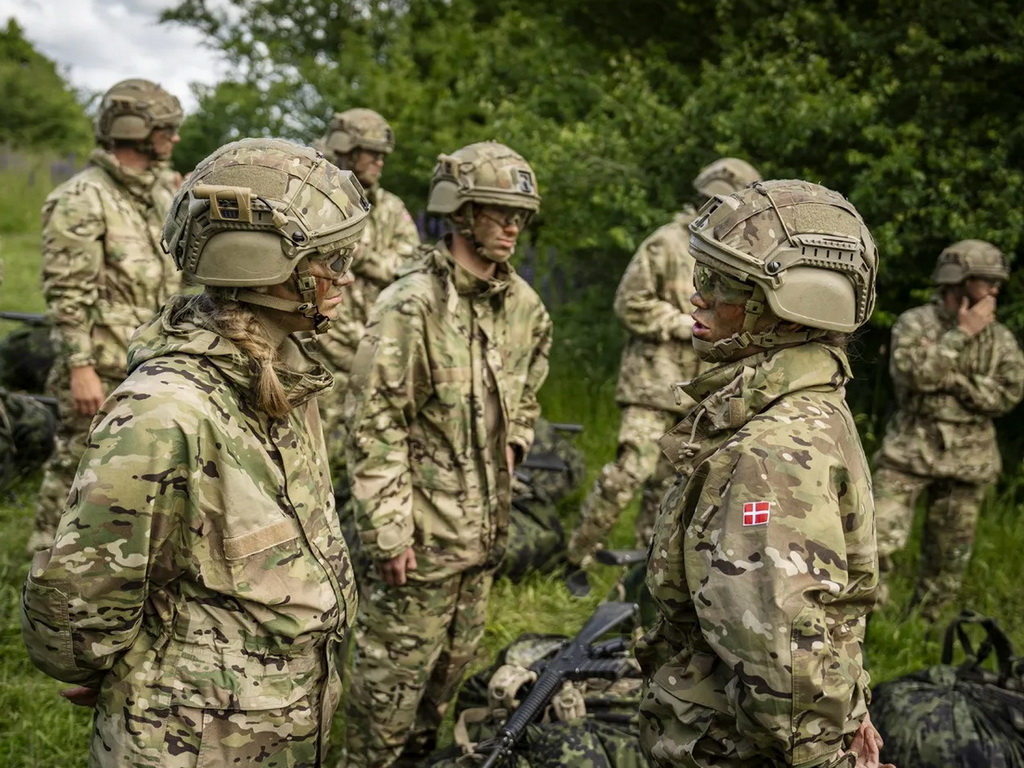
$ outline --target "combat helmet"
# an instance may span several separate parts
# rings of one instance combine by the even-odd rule
[[[693,185],[697,192],[706,197],[712,197],[717,194],[728,195],[753,183],[762,180],[760,173],[749,163],[741,159],[733,157],[725,157],[717,160],[702,169],[694,180]]]
[[[131,78],[117,83],[108,90],[102,98],[95,122],[95,134],[98,145],[110,147],[114,141],[146,141],[154,130],[165,128],[177,129],[183,121],[184,114],[179,100],[157,84],[145,79]]]
[[[394,133],[385,119],[375,111],[364,108],[354,108],[333,115],[326,134],[322,140],[322,144],[327,154],[338,162],[358,148],[387,154],[394,150],[395,142]]]
[[[697,263],[749,288],[742,333],[701,349],[699,340],[693,342],[699,353],[708,360],[728,360],[736,351],[750,345],[768,348],[822,336],[829,331],[850,333],[869,319],[874,306],[878,253],[870,232],[854,206],[839,194],[820,185],[798,180],[759,181],[730,195],[716,195],[704,205],[690,226],[690,251]],[[754,333],[755,325],[764,312],[765,302],[777,318],[804,326],[807,331],[787,332],[772,330]]]
[[[237,288],[237,300],[304,315],[313,320],[316,332],[325,331],[330,322],[316,306],[316,282],[310,272],[310,260],[330,259],[333,271],[345,272],[371,206],[354,174],[334,167],[320,152],[280,139],[244,139],[223,146],[200,163],[176,195],[164,225],[164,247],[190,280],[201,285]],[[276,285],[285,281],[295,272],[301,303],[273,297],[251,288]]]
[[[517,209],[526,213],[518,224],[524,230],[540,207],[540,197],[533,169],[523,157],[505,145],[492,141],[486,141],[468,145],[449,155],[439,154],[432,176],[427,205],[428,212],[446,216],[452,227],[461,235],[471,242],[479,255],[492,260],[501,260],[488,253],[475,238],[473,204]]]
[[[938,286],[958,285],[970,278],[980,278],[996,281],[1005,281],[1009,276],[1009,270],[1004,255],[995,245],[983,240],[969,239],[950,245],[940,253],[932,277],[932,282]]]

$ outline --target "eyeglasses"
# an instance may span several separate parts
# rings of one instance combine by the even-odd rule
[[[337,276],[342,276],[350,271],[354,258],[355,250],[354,246],[350,246],[337,251],[322,255],[316,255],[310,259],[315,263],[322,264]]]
[[[359,148],[357,151],[363,155],[368,157],[371,161],[376,162],[384,160],[386,154],[385,152]]]
[[[164,137],[169,139],[179,135],[179,127],[174,125],[161,125],[153,127],[152,133],[156,134],[160,134]]]
[[[477,215],[498,224],[502,229],[514,226],[521,230],[526,228],[532,219],[534,213],[526,209],[500,206],[482,206],[477,210]]]
[[[694,285],[697,292],[706,299],[712,299],[726,303],[743,304],[749,299],[754,290],[753,286],[698,263],[694,271]]]

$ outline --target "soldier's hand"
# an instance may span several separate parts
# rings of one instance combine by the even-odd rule
[[[67,699],[74,705],[86,707],[93,707],[97,704],[99,688],[92,688],[81,686],[71,688],[60,691],[60,695]]]
[[[84,416],[94,416],[105,400],[105,393],[103,385],[93,366],[83,366],[70,368],[70,389],[75,409],[80,414]]]
[[[406,576],[408,571],[416,571],[417,565],[414,548],[410,547],[394,558],[380,563],[381,575],[387,584],[393,586],[402,586],[406,584]]]
[[[996,296],[986,296],[972,306],[966,296],[962,300],[958,312],[958,324],[961,330],[969,336],[975,336],[995,320],[996,302]]]
[[[506,457],[507,465],[510,476],[515,474],[516,456],[516,450],[510,445],[506,445]]]
[[[883,741],[880,734],[871,722],[870,715],[866,715],[854,736],[849,752],[853,753],[856,757],[856,768],[896,768],[891,764],[880,764],[880,750],[883,745]]]

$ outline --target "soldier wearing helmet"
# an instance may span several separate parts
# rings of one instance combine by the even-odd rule
[[[688,251],[688,226],[697,213],[693,206],[686,206],[673,220],[656,231],[644,241],[630,261],[617,289],[614,307],[617,316],[630,335],[622,354],[616,400],[622,411],[616,457],[604,466],[583,504],[580,524],[571,538],[567,555],[572,566],[586,565],[638,491],[642,489],[642,502],[635,526],[637,543],[645,548],[649,542],[660,498],[675,473],[657,446],[657,439],[688,413],[695,403],[672,385],[695,378],[700,364],[691,344],[693,276],[694,262]],[[741,159],[723,158],[702,169],[692,183],[702,199],[718,194],[730,194],[761,178],[756,169]]]
[[[30,552],[48,547],[82,451],[89,424],[108,393],[125,378],[128,339],[181,285],[172,260],[160,247],[160,231],[178,181],[167,165],[184,115],[177,99],[155,83],[133,78],[113,85],[103,97],[95,122],[97,146],[86,168],[50,193],[43,206],[42,287],[54,327],[53,338],[59,353],[48,383],[48,394],[58,398],[59,420],[55,450],[47,464],[39,496],[34,531],[27,546]]]
[[[335,476],[343,474],[344,458],[341,410],[356,349],[364,333],[370,309],[383,288],[394,281],[400,268],[417,250],[421,242],[414,222],[400,198],[382,188],[379,182],[386,156],[394,150],[395,138],[391,127],[377,112],[361,107],[334,114],[326,134],[318,143],[338,167],[352,171],[360,182],[373,206],[354,255],[353,270],[354,281],[329,331],[318,339],[322,356],[335,377],[335,387],[319,402]]]
[[[539,297],[508,262],[523,231],[541,203],[533,168],[518,153],[497,142],[480,142],[439,157],[431,183],[427,210],[447,217],[453,230],[434,246],[424,246],[420,254],[378,298],[356,356],[346,407],[347,457],[360,542],[375,568],[361,579],[362,606],[356,623],[354,665],[347,720],[349,766],[388,766],[401,756],[411,763],[429,752],[447,707],[483,634],[489,588],[506,543],[514,465],[528,453],[539,408],[537,393],[547,374],[552,322]]]
[[[847,336],[867,321],[874,304],[877,251],[862,217],[844,197],[815,183],[788,180],[762,182],[707,202],[690,225],[690,252],[696,262],[692,336],[700,358],[720,364],[682,387],[698,405],[659,442],[679,477],[662,501],[649,554],[647,584],[659,613],[658,621],[638,642],[635,651],[646,681],[640,709],[641,744],[652,765],[747,767],[771,765],[834,766],[878,758],[878,740],[867,714],[868,681],[861,650],[867,612],[872,604],[878,575],[869,470],[844,392],[852,373],[844,349]]]
[[[907,311],[898,318],[892,330],[890,369],[898,403],[875,461],[874,490],[877,509],[877,535],[883,586],[878,604],[886,602],[885,578],[892,567],[892,556],[906,545],[920,493],[928,494],[920,564],[911,606],[919,606],[922,617],[934,622],[945,607],[955,602],[971,555],[978,513],[985,493],[1002,469],[993,419],[1011,410],[1024,396],[1024,357],[1014,335],[995,318],[999,287],[1010,275],[1005,258],[996,246],[981,240],[963,240],[941,251],[932,278],[938,292],[931,303]]]
[[[51,550],[37,554],[23,591],[22,624],[27,651],[40,670],[77,686],[63,693],[75,703],[95,707],[90,766],[158,765],[170,768],[193,767],[200,752],[211,765],[320,765],[341,691],[337,662],[339,645],[357,611],[354,574],[336,515],[315,397],[332,383],[331,374],[292,335],[324,327],[336,312],[369,205],[356,179],[312,150],[278,139],[247,139],[223,146],[200,164],[175,199],[166,220],[165,241],[179,268],[205,288],[202,294],[174,296],[131,340],[127,375],[97,415]]]

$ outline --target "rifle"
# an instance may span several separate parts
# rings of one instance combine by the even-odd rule
[[[602,549],[597,551],[594,555],[595,560],[602,565],[625,566],[647,561],[647,550],[643,549]]]
[[[561,423],[549,422],[550,425],[554,430],[559,431],[573,433],[581,433],[584,429],[583,425],[574,423]]]
[[[642,549],[629,550],[625,549],[600,549],[594,555],[594,559],[598,564],[613,566],[628,566],[647,561],[647,551]],[[566,587],[572,596],[581,598],[587,596],[591,589],[588,576],[585,570],[578,568],[568,573],[565,578]]]
[[[624,651],[624,644],[619,638],[595,646],[591,644],[600,637],[638,614],[637,604],[624,602],[609,602],[601,604],[576,637],[568,640],[555,657],[547,661],[538,662],[534,667],[543,666],[543,671],[530,691],[504,725],[495,739],[490,742],[491,751],[482,768],[493,768],[512,755],[515,746],[525,733],[526,729],[542,712],[565,681],[580,681],[588,678],[619,679],[632,672],[633,668],[626,657],[612,655]]]
[[[519,465],[523,469],[538,469],[548,471],[563,472],[569,470],[569,465],[560,457],[552,452],[539,453],[531,450],[526,459]]]
[[[20,322],[35,326],[46,326],[51,324],[47,314],[17,312],[9,311],[0,311],[0,319]]]

